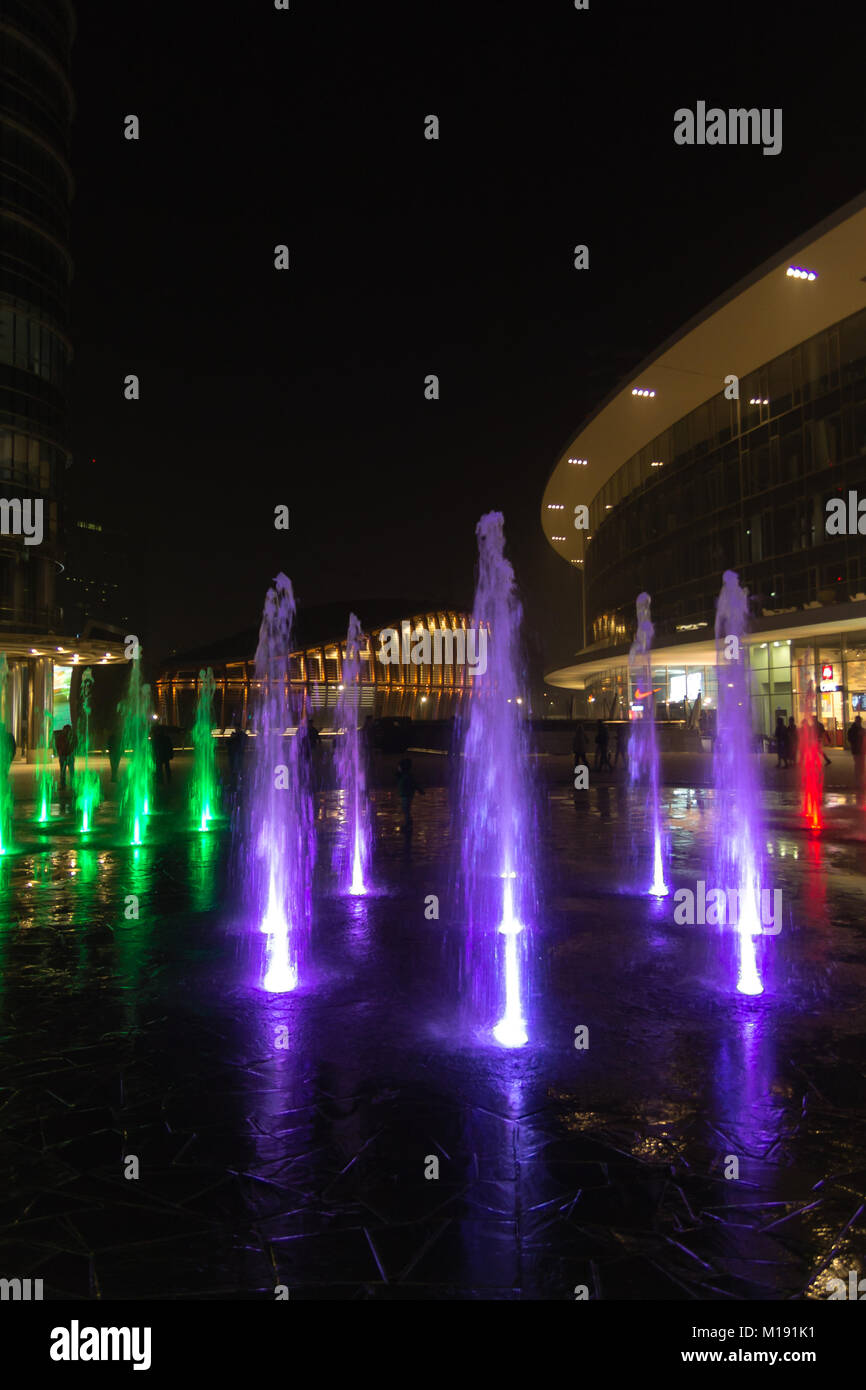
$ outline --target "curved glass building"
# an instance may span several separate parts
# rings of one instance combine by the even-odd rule
[[[828,530],[828,502],[866,498],[866,195],[778,254],[674,335],[607,399],[568,444],[549,479],[542,503],[542,524],[551,545],[583,574],[584,632],[574,665],[547,674],[548,683],[577,692],[580,713],[627,719],[631,702],[626,659],[635,628],[635,597],[644,589],[652,595],[656,638],[654,680],[663,714],[689,725],[714,706],[715,695],[714,605],[725,569],[735,569],[752,596],[751,664],[755,672],[755,726],[769,733],[779,712],[801,719],[808,681],[820,691],[821,718],[838,744],[852,715],[866,708],[866,504],[862,529]]]

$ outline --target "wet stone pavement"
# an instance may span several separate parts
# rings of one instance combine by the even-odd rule
[[[574,1299],[578,1285],[599,1299],[713,1300],[826,1298],[828,1278],[863,1269],[866,1204],[866,818],[845,795],[831,798],[822,834],[804,832],[790,793],[766,793],[766,850],[785,906],[781,933],[760,940],[764,995],[738,996],[730,933],[674,924],[672,900],[649,899],[643,813],[617,785],[580,794],[548,786],[539,831],[544,907],[534,927],[528,1047],[509,1053],[473,1035],[460,1017],[449,790],[431,785],[416,805],[412,840],[399,832],[399,806],[390,788],[375,792],[374,893],[362,900],[331,895],[330,846],[341,830],[339,794],[320,795],[312,975],[293,996],[269,996],[256,988],[262,942],[230,888],[227,823],[202,836],[187,829],[179,789],[161,801],[140,850],[121,844],[109,804],[85,848],[62,817],[44,831],[17,821],[18,852],[0,860],[0,1275],[43,1278],[46,1299],[272,1299],[279,1283],[298,1299]],[[662,795],[671,837],[673,888],[710,877],[714,792],[668,786]],[[427,895],[439,895],[440,920],[425,919]],[[137,895],[140,920],[124,920],[124,901]],[[124,1177],[130,1154],[140,1162],[138,1179]],[[588,1027],[589,1048],[574,1047],[578,1027]],[[730,1155],[739,1160],[739,1178],[725,1177]]]

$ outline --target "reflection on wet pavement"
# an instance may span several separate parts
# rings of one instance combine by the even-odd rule
[[[577,1287],[598,1298],[715,1299],[825,1297],[828,1279],[861,1268],[866,1180],[866,1044],[864,1040],[866,836],[844,797],[829,807],[823,836],[807,836],[785,794],[767,794],[767,852],[785,907],[780,935],[760,939],[766,994],[755,999],[736,994],[729,938],[712,927],[675,926],[672,901],[641,896],[646,836],[625,791],[613,786],[572,797],[551,788],[539,834],[546,893],[529,1015],[530,1046],[514,1054],[462,1031],[456,981],[460,924],[455,918],[449,792],[431,786],[417,809],[411,841],[401,834],[394,796],[375,793],[374,891],[366,900],[331,896],[330,841],[342,831],[336,792],[318,798],[319,853],[313,934],[315,977],[292,996],[268,996],[255,987],[262,949],[228,883],[228,829],[195,835],[167,811],[153,817],[152,842],[133,850],[104,818],[85,847],[59,823],[20,834],[21,852],[0,859],[0,1274],[44,1278],[46,1298],[267,1298],[283,1283],[295,1298],[574,1298]],[[673,888],[706,876],[712,838],[712,791],[667,788]],[[439,895],[439,920],[424,916],[427,895]],[[125,1177],[134,1154],[141,1176]]]

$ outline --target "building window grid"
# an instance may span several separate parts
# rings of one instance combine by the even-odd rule
[[[816,463],[820,471],[833,467],[843,451],[840,442],[843,436],[840,425],[846,428],[846,437],[850,437],[842,402],[838,394],[827,405],[826,394],[838,392],[841,377],[840,362],[840,330],[848,325],[846,321],[825,335],[825,348],[823,356],[813,354],[812,367],[820,372],[821,385],[826,388],[824,400],[819,401],[819,419],[831,421],[833,445],[829,450],[825,441],[820,438],[820,432],[810,428],[812,436],[810,467],[810,474],[813,481],[819,481],[814,471]],[[766,493],[768,501],[775,487],[787,485],[787,477],[777,475],[775,461],[777,446],[775,441],[792,438],[790,428],[786,429],[781,425],[785,417],[779,415],[769,437],[771,441]],[[744,452],[750,431],[740,430],[735,443],[740,485],[738,489],[740,502],[739,507],[740,515],[737,529],[741,537],[745,539],[744,508],[747,501],[751,500],[752,492],[745,485]],[[605,534],[602,530],[601,535],[597,535],[593,558],[596,562],[594,579],[599,581],[603,577],[605,548],[601,544]],[[808,538],[801,533],[794,550],[801,548],[804,541],[814,542],[816,537],[814,521],[815,507],[822,508],[823,498],[814,494],[809,500],[813,511],[813,520]],[[792,394],[796,396],[801,352],[798,347],[789,355],[791,364]],[[774,363],[752,377],[752,390],[768,389],[762,384],[769,379],[769,372]],[[613,495],[608,487],[600,496],[600,503],[596,506],[595,526],[600,526],[604,498]],[[741,564],[743,557],[738,554],[725,560],[726,564]],[[802,437],[804,426],[802,419],[795,432],[798,439]],[[853,579],[860,569],[856,564],[850,571],[849,578]],[[797,445],[796,455],[802,458],[803,452],[802,444]],[[805,466],[798,470],[801,477],[807,476]],[[649,448],[651,453],[659,447],[656,443]],[[840,573],[847,574],[845,566],[840,566]],[[617,558],[613,556],[612,565],[618,564]],[[817,436],[820,441],[816,447],[814,441]],[[626,467],[635,463],[633,458]],[[814,392],[804,393],[800,393],[814,396]],[[760,427],[757,420],[753,428]],[[777,599],[785,596],[776,594]]]

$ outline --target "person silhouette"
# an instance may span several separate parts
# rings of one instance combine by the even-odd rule
[[[603,719],[599,718],[596,727],[596,745],[595,764],[596,770],[612,770],[609,749],[609,732]]]
[[[411,814],[411,804],[415,793],[419,792],[424,795],[424,789],[416,780],[412,771],[412,759],[405,757],[398,762],[396,775],[398,786],[398,792],[401,802],[403,813],[403,831],[410,831],[413,824]]]

